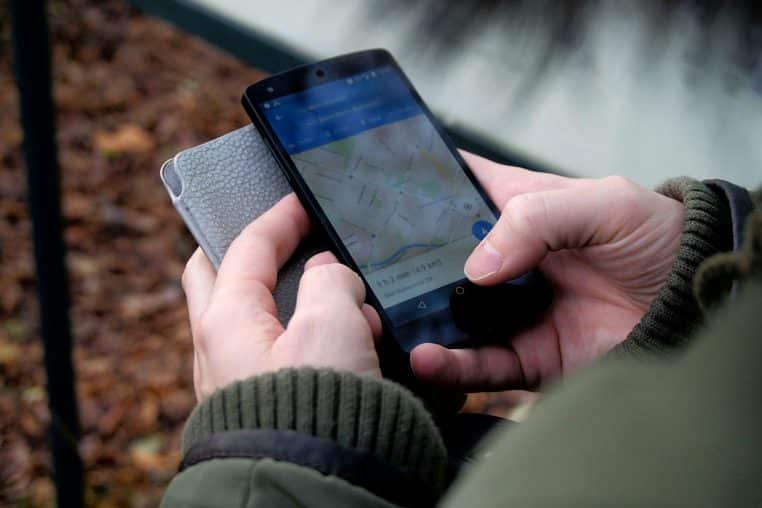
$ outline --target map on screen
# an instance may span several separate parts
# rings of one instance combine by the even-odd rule
[[[462,263],[478,242],[478,238],[474,236],[473,225],[482,218],[494,220],[492,213],[425,115],[420,114],[392,123],[384,124],[345,138],[292,155],[294,162],[357,264],[376,289],[382,289],[384,280],[396,279],[401,272],[397,268],[415,259],[440,265],[426,285],[431,288],[445,285],[462,276]],[[380,297],[389,305],[404,297],[409,291],[384,295],[382,291]],[[460,265],[453,271],[442,266],[442,258],[459,260]],[[362,121],[374,122],[372,116]]]
[[[496,217],[406,84],[391,66],[383,66],[266,101],[261,108],[302,178],[361,272],[373,293],[396,325],[412,322],[427,314],[448,308],[450,295],[465,278],[463,269],[466,259],[495,222]]]

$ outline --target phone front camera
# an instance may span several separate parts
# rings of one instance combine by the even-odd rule
[[[322,78],[324,75],[324,71],[322,70],[317,70],[316,73],[317,76]]]

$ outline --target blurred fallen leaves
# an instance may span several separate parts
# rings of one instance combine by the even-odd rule
[[[87,505],[103,507],[156,507],[169,479],[177,471],[182,427],[195,402],[192,387],[192,348],[179,277],[195,245],[169,201],[157,176],[161,163],[176,152],[229,131],[249,122],[239,103],[240,92],[261,74],[159,21],[145,16],[118,0],[54,0],[49,2],[58,136],[74,334],[78,400],[83,434],[80,447],[87,472]],[[0,52],[0,207],[0,505],[51,506],[54,495],[45,436],[48,419],[35,296],[30,234],[15,89],[10,72],[9,52]],[[0,44],[7,46],[7,19],[0,15]]]
[[[18,357],[21,352],[21,348],[17,345],[10,343],[4,343],[0,345],[0,365],[15,363]]]
[[[95,131],[93,135],[93,145],[96,150],[107,157],[113,157],[123,154],[142,154],[152,152],[155,147],[155,143],[151,135],[144,129],[139,126],[132,124],[127,124],[120,127],[114,132]]]

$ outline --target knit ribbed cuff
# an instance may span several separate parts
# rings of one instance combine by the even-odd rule
[[[446,450],[441,437],[430,415],[419,400],[403,387],[390,381],[326,369],[305,368],[285,369],[233,383],[211,395],[195,408],[187,422],[183,442],[183,455],[195,444],[204,440],[214,433],[232,430],[255,429],[288,430],[332,440],[342,447],[370,453],[405,471],[413,472],[429,485],[438,490],[444,481],[446,462]]]
[[[688,178],[677,178],[667,182],[656,190],[668,197],[682,202],[685,206],[685,221],[677,255],[666,283],[652,303],[648,311],[627,337],[612,353],[662,353],[678,349],[683,346],[702,321],[702,315],[692,290],[692,281],[700,264],[712,255],[732,249],[730,215],[726,201],[701,182]]]

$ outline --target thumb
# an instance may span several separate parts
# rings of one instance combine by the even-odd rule
[[[615,211],[622,208],[623,196],[602,179],[590,185],[516,195],[507,202],[497,223],[477,247],[466,262],[464,269],[466,275],[471,281],[486,285],[493,284],[519,277],[538,265],[550,251],[583,247],[611,241],[621,233],[622,225]]]

